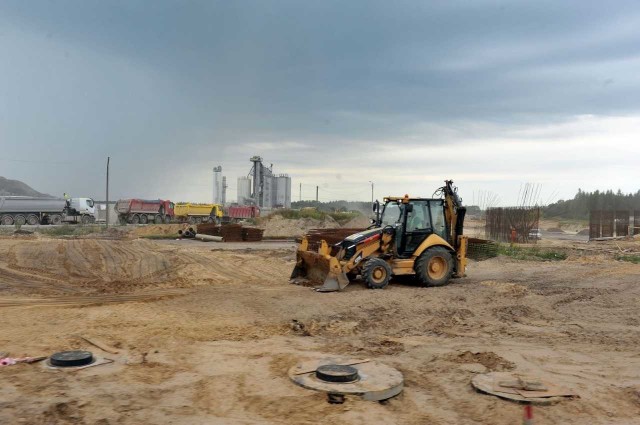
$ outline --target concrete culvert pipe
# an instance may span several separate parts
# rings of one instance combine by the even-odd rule
[[[199,239],[203,241],[223,242],[224,241],[223,237],[218,236],[214,236],[202,234],[195,234],[195,238]]]

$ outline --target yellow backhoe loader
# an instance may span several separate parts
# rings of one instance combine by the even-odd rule
[[[297,283],[301,280],[319,281],[324,284],[316,290],[323,292],[339,291],[345,288],[353,278],[360,274],[370,289],[381,289],[387,286],[392,276],[413,275],[422,286],[441,286],[447,284],[451,277],[465,277],[468,240],[463,234],[463,224],[466,211],[451,180],[446,180],[444,186],[434,193],[438,198],[385,197],[383,206],[377,200],[373,206],[376,217],[369,229],[350,236],[334,246],[329,246],[323,239],[316,250],[310,250],[310,243],[306,237],[302,239],[297,254],[297,261],[291,276],[292,283]]]

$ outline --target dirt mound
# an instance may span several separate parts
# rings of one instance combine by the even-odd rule
[[[354,218],[350,220],[341,227],[345,228],[366,228],[371,225],[370,219],[366,216],[361,214]]]
[[[518,297],[524,296],[528,293],[528,289],[525,286],[509,282],[501,282],[493,280],[481,281],[480,285],[494,289],[499,293],[503,295]]]
[[[564,232],[561,228],[555,227],[550,227],[552,228],[547,228],[546,231],[552,233],[564,233]]]
[[[537,310],[527,306],[523,305],[513,305],[509,306],[500,307],[493,309],[494,315],[500,320],[506,322],[518,322],[524,319],[541,319],[545,316]]]
[[[341,226],[333,219],[329,215],[322,220],[308,218],[294,219],[286,219],[279,215],[271,215],[263,225],[265,229],[263,237],[278,237],[293,238],[302,236],[311,229],[322,228],[337,228]]]
[[[491,371],[506,371],[515,369],[515,364],[503,358],[492,352],[476,352],[466,351],[462,353],[449,356],[448,360],[449,360],[455,363],[477,363],[481,364]]]
[[[91,292],[114,292],[127,291],[152,285],[158,286],[172,278],[172,274],[181,267],[181,261],[169,252],[154,252],[148,241],[137,240],[131,241],[103,240],[53,240],[39,239],[25,243],[15,244],[9,249],[5,258],[7,264],[0,264],[0,276],[19,291],[40,290],[51,293],[73,293],[83,290]]]

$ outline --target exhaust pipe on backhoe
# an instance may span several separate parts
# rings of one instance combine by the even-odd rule
[[[329,292],[342,290],[349,284],[349,280],[347,276],[343,271],[339,261],[336,257],[331,256],[331,250],[327,243],[323,240],[321,242],[317,252],[312,251],[308,251],[309,244],[307,238],[303,237],[302,241],[296,255],[296,264],[290,278],[290,283],[299,284],[304,281],[319,282],[323,285],[314,289],[319,292]]]

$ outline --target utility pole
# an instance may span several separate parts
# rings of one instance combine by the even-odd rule
[[[369,181],[370,184],[371,182],[371,202],[373,205],[374,201],[374,183],[373,181]]]
[[[319,186],[316,186],[316,202],[318,202],[318,194]]]
[[[107,160],[106,177],[106,226],[108,229],[109,223],[109,207],[110,209],[109,202],[109,170],[110,158],[109,156]]]
[[[302,183],[300,183],[299,186],[299,201],[302,201]]]

